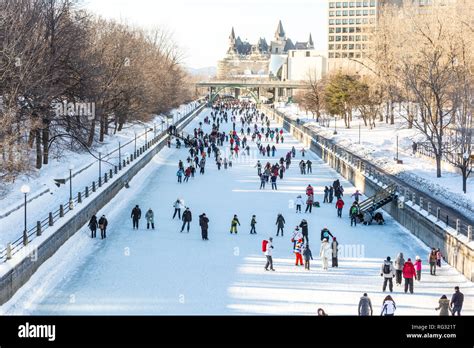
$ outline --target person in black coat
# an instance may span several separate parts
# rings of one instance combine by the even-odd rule
[[[187,223],[187,231],[189,234],[190,224],[191,220],[192,222],[192,216],[191,212],[187,206],[185,210],[183,213],[182,218],[183,224],[180,232],[184,232],[183,231]]]
[[[141,217],[141,210],[137,204],[135,207],[135,208],[132,209],[131,216],[133,223],[133,229],[138,229],[139,221],[139,220]]]
[[[451,308],[452,316],[458,315],[460,317],[464,299],[464,294],[460,292],[460,290],[459,286],[454,287],[455,291],[455,292],[452,296],[449,307]]]
[[[209,219],[207,218],[205,213],[204,213],[199,216],[199,224],[201,228],[202,239],[204,240],[208,240],[208,227]]]
[[[303,241],[307,243],[309,242],[308,235],[308,225],[306,220],[304,219],[303,219],[300,224],[299,227],[302,229]]]
[[[90,220],[89,224],[88,225],[91,231],[91,238],[96,238],[96,231],[98,226],[97,217],[94,215],[93,215]]]
[[[99,228],[101,231],[101,239],[107,238],[106,237],[106,230],[108,223],[107,218],[106,220],[105,215],[102,215],[98,222]]]
[[[276,222],[277,228],[277,235],[275,236],[279,236],[280,230],[283,238],[283,230],[285,222],[285,220],[282,214],[278,214]]]
[[[326,227],[321,230],[321,242],[324,239],[330,240],[329,237],[329,236],[333,238],[334,238],[334,237],[329,230]]]

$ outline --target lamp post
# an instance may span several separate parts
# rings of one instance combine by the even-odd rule
[[[71,163],[69,166],[69,180],[70,186],[69,184],[70,189],[69,204],[69,209],[73,210],[73,201],[72,184],[72,172],[74,168],[74,167]]]
[[[30,191],[30,187],[27,185],[22,185],[20,190],[24,195],[24,223],[23,240],[23,244],[26,246],[28,244],[27,225],[27,195]]]
[[[99,183],[101,180],[101,168],[102,154],[101,152],[97,153],[99,154]]]
[[[467,191],[467,187],[466,183],[467,181],[467,177],[468,177],[470,172],[469,165],[469,161],[471,160],[471,156],[469,152],[467,151],[463,153],[464,164],[463,162],[464,166],[462,173],[463,173],[463,192],[466,193]]]
[[[399,158],[398,153],[398,134],[396,137],[396,160],[398,163]]]
[[[120,171],[122,167],[121,154],[121,144],[119,141],[119,146],[118,150],[119,154],[119,163],[118,167]]]
[[[337,133],[337,119],[335,115],[335,122],[334,126],[335,126],[333,134],[336,135]]]

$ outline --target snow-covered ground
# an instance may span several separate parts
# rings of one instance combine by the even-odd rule
[[[323,127],[312,118],[311,113],[307,114],[303,111],[299,110],[296,104],[279,108],[278,110],[293,118],[298,118],[307,126],[315,130],[328,139],[333,139],[338,143],[358,155],[364,157],[393,174],[414,185],[419,189],[429,194],[434,194],[451,205],[456,206],[466,214],[474,214],[474,174],[468,179],[466,195],[462,190],[462,177],[453,165],[442,161],[442,178],[436,178],[436,164],[434,160],[422,155],[413,156],[412,151],[413,141],[425,141],[424,137],[417,129],[406,129],[406,123],[401,117],[397,118],[394,125],[390,125],[383,122],[377,122],[375,128],[369,130],[358,116],[354,118],[350,129],[345,128],[343,119],[336,122],[337,135],[334,135],[334,118],[330,119],[329,127]],[[397,137],[398,135],[399,157],[404,163],[398,165],[394,159],[396,155]],[[359,123],[361,127],[360,145],[359,142]]]
[[[69,199],[69,182],[59,188],[54,185],[54,179],[69,179],[69,165],[74,164],[73,176],[76,172],[80,172],[72,178],[74,196],[99,178],[99,162],[87,152],[75,153],[65,153],[62,159],[52,160],[49,165],[31,175],[22,175],[13,183],[6,186],[0,196],[0,224],[9,228],[0,228],[0,249],[3,249],[8,242],[12,242],[22,236],[23,226],[23,195],[20,191],[20,187],[27,183],[31,189],[28,198],[38,196],[27,204],[29,228],[36,225],[36,221],[47,218],[48,212],[57,210],[60,204],[65,204]],[[162,116],[158,116],[152,121],[147,123],[127,124],[121,132],[106,136],[104,143],[96,146],[92,151],[97,158],[100,152],[107,154],[118,148],[120,141],[122,156],[133,153],[135,148],[134,138],[137,133],[137,149],[145,143],[145,129],[156,129],[157,134],[166,129]],[[117,151],[110,156],[103,156],[102,167],[102,175],[119,162],[119,155]],[[192,110],[191,105],[183,105],[171,112],[175,121],[184,116],[185,112]],[[153,132],[148,132],[148,141],[153,136]],[[49,192],[39,195],[41,193],[48,190]],[[18,206],[22,208],[15,210]],[[123,144],[132,141],[127,145]],[[85,167],[89,168],[81,171]],[[7,215],[9,211],[14,211]]]
[[[278,180],[278,191],[259,190],[259,179],[254,166],[257,158],[265,162],[269,159],[257,154],[253,143],[251,156],[246,160],[242,155],[232,168],[219,171],[211,159],[207,160],[206,173],[180,185],[176,181],[177,161],[188,156],[186,149],[166,148],[130,182],[130,189],[121,191],[99,214],[106,214],[109,221],[107,240],[91,239],[86,225],[50,259],[44,263],[25,286],[8,302],[0,307],[0,314],[67,314],[192,314],[238,314],[314,315],[320,306],[331,315],[357,315],[357,306],[362,293],[367,292],[372,300],[375,315],[379,315],[384,296],[380,272],[382,260],[389,256],[394,259],[398,251],[413,259],[420,254],[424,263],[422,282],[415,282],[415,294],[404,294],[398,286],[392,295],[397,304],[397,315],[437,315],[435,308],[441,295],[451,295],[456,284],[465,295],[464,314],[474,315],[474,285],[445,263],[436,277],[430,276],[425,263],[429,248],[386,215],[386,226],[377,225],[350,227],[346,211],[355,188],[313,154],[308,154],[313,162],[313,174],[302,176],[297,168],[298,154],[282,181]],[[315,187],[316,199],[322,203],[322,188],[330,183],[338,177],[345,188],[345,206],[342,219],[337,218],[334,205],[322,204],[310,214],[296,214],[292,202],[298,194],[303,194],[309,182]],[[314,257],[310,272],[295,266],[290,238],[292,230],[303,218],[308,221],[310,242]],[[339,268],[322,271],[319,257],[320,231],[326,225],[339,240],[342,251]],[[181,222],[172,219],[172,203],[180,196],[194,214],[190,233],[180,233]],[[150,206],[155,212],[156,230],[146,230],[142,218],[139,231],[131,229],[130,210],[139,203],[143,215]],[[261,251],[262,239],[274,236],[274,272],[264,271],[265,258]],[[210,218],[209,241],[201,241],[198,217],[203,211]],[[278,153],[270,162],[275,162],[293,146],[302,147],[289,134],[285,134],[285,145],[277,145]],[[284,237],[275,237],[277,213],[282,213],[287,221]],[[241,224],[237,235],[229,235],[230,222],[234,214],[238,214]],[[257,216],[257,235],[249,235],[252,214]],[[191,131],[208,110],[187,127]]]

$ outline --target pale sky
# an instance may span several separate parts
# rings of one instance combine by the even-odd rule
[[[216,61],[223,57],[228,47],[228,38],[233,25],[237,35],[255,44],[260,36],[265,37],[268,43],[272,40],[279,20],[281,19],[287,36],[294,42],[307,40],[311,31],[316,49],[327,50],[327,12],[328,0],[84,0],[82,6],[87,8],[92,12],[107,18],[113,18],[146,28],[158,26],[172,32],[174,39],[184,54],[184,64],[193,68],[198,68],[218,65]]]

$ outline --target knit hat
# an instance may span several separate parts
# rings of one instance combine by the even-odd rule
[[[420,256],[416,256],[416,260],[420,260]]]
[[[387,258],[387,261],[390,261],[391,259],[391,257],[389,255]]]

